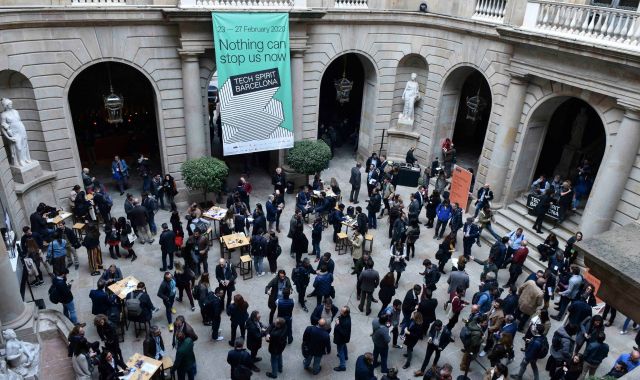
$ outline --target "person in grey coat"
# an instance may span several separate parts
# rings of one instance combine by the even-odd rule
[[[377,324],[374,324],[374,328],[372,336],[372,340],[374,345],[373,355],[374,359],[374,368],[380,365],[381,367],[381,372],[386,374],[388,371],[387,362],[390,338],[388,325],[388,316],[385,314],[378,318]],[[378,357],[380,357],[380,362],[378,362]]]
[[[359,277],[361,294],[360,292],[360,303],[358,309],[362,312],[366,301],[366,315],[368,316],[371,312],[371,304],[373,296],[373,293],[378,286],[380,281],[379,274],[376,270],[373,269],[373,265],[370,263],[365,263],[366,267],[364,271],[362,271]]]
[[[466,291],[469,287],[469,275],[465,271],[465,265],[462,261],[458,266],[458,271],[452,271],[447,281],[449,285],[448,292],[450,294],[459,287],[463,288]]]
[[[358,197],[360,189],[361,183],[361,173],[360,169],[361,167],[361,163],[357,162],[355,167],[352,168],[349,182],[352,186],[350,194],[349,201],[356,204],[358,203]]]
[[[551,375],[555,374],[557,368],[562,366],[570,361],[572,357],[575,345],[574,335],[577,333],[578,329],[576,326],[570,324],[562,327],[555,331],[552,337],[549,350],[550,354],[547,362],[545,368],[549,373]]]

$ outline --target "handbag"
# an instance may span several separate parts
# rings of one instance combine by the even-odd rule
[[[133,244],[137,238],[136,234],[132,231],[129,233],[127,233],[127,239],[129,243],[129,244]]]

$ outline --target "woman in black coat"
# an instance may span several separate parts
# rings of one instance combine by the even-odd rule
[[[422,324],[423,326],[423,320],[422,315],[419,311],[414,311],[409,322],[409,325],[405,331],[405,344],[407,347],[407,355],[406,353],[407,360],[403,367],[403,369],[409,368],[411,364],[413,349],[417,343],[419,339],[421,339],[423,335]]]
[[[440,194],[435,189],[431,195],[428,199],[426,206],[426,216],[428,220],[426,226],[428,228],[433,228],[433,223],[436,216],[436,208],[441,202]]]
[[[393,272],[388,272],[383,278],[380,282],[379,288],[380,287],[378,296],[380,301],[382,305],[379,315],[381,315],[392,301],[393,297],[395,294],[395,278]]]
[[[256,355],[262,346],[262,340],[265,334],[266,330],[265,326],[260,322],[261,316],[259,311],[255,310],[251,312],[250,318],[246,321],[245,325],[246,331],[246,344],[247,348],[251,353],[251,357],[254,363],[263,360]]]
[[[308,240],[303,231],[302,225],[298,225],[296,229],[293,234],[291,246],[291,252],[295,254],[296,259],[296,263],[298,266],[301,262],[302,254],[308,253]]]
[[[94,324],[96,328],[97,332],[101,339],[104,343],[105,348],[112,353],[117,360],[124,361],[121,350],[119,344],[119,338],[116,330],[110,323],[106,315],[98,314],[94,319]]]

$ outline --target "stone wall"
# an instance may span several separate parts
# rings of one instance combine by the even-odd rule
[[[163,171],[168,171],[180,182],[179,166],[186,158],[186,153],[182,101],[181,63],[177,51],[179,45],[177,27],[164,25],[158,20],[155,25],[125,25],[95,26],[85,23],[80,26],[40,27],[4,30],[2,43],[0,43],[0,71],[8,69],[21,73],[32,83],[44,139],[43,144],[51,159],[50,169],[57,173],[55,189],[59,204],[67,204],[63,200],[72,186],[80,181],[80,162],[67,97],[70,85],[77,74],[94,63],[111,60],[128,64],[141,71],[150,81],[155,92],[159,135]],[[123,14],[121,22],[126,23],[127,14]]]

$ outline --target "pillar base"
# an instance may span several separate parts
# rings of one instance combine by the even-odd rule
[[[1,325],[3,329],[12,329],[17,330],[29,323],[32,319],[35,311],[35,303],[25,303],[23,311],[19,316],[14,319],[10,321],[2,321]]]

